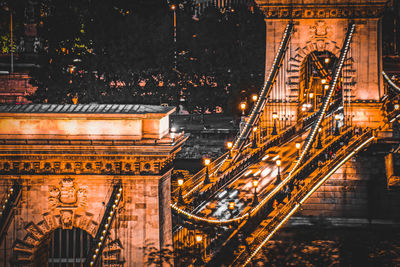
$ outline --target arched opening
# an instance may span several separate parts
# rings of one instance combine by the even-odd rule
[[[303,61],[300,69],[299,90],[299,102],[298,119],[309,115],[318,110],[322,104],[323,98],[329,88],[329,83],[332,76],[332,70],[335,64],[338,59],[335,55],[328,51],[314,51],[307,55]],[[339,77],[337,86],[332,101],[335,101],[342,98],[341,82],[342,78]]]
[[[49,234],[41,243],[37,249],[35,255],[34,265],[37,266],[62,267],[74,267],[83,266],[90,248],[92,238],[90,234],[83,230],[78,228],[66,229],[58,228]]]

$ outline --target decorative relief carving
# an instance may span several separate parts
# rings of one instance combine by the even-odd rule
[[[64,229],[71,229],[73,228],[74,220],[73,221],[74,215],[74,211],[72,210],[60,210],[61,222],[63,230]]]
[[[310,32],[312,37],[313,36],[315,38],[326,38],[328,34],[328,27],[325,21],[321,20],[319,20],[315,22],[315,25],[310,27]]]
[[[89,233],[93,238],[96,233],[98,226],[96,222],[92,220],[93,214],[85,212],[77,215],[74,209],[61,209],[63,210],[53,209],[55,210],[43,214],[43,220],[42,220],[36,224],[32,222],[29,223],[25,226],[26,234],[22,240],[16,239],[13,246],[15,264],[19,266],[33,266],[33,262],[35,251],[39,246],[40,243],[46,238],[46,234],[53,231],[58,228],[71,229],[74,227],[79,228]]]
[[[325,8],[316,7],[301,5],[303,6],[276,6],[265,4],[260,3],[259,6],[264,13],[267,19],[298,18],[296,19],[307,18],[307,19],[314,18],[374,18],[378,17],[382,15],[384,9],[384,5],[379,4],[359,5],[336,5],[328,6]]]
[[[49,205],[50,209],[59,208],[71,207],[75,208],[84,207],[87,205],[87,192],[86,188],[78,188],[76,184],[74,183],[74,179],[70,178],[65,178],[60,181],[60,187],[51,186],[49,190]]]

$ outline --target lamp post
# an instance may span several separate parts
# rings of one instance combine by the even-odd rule
[[[245,102],[241,102],[240,107],[242,111],[242,116],[245,116],[245,113],[244,112],[246,108],[246,103]]]
[[[334,135],[336,136],[340,135],[339,122],[340,117],[339,114],[336,114],[334,118],[335,120],[335,126]]]
[[[273,135],[277,135],[276,121],[278,117],[277,113],[275,112],[274,111],[272,116],[274,124],[273,125],[273,129],[271,134]]]
[[[316,148],[319,149],[323,148],[322,147],[322,135],[321,137],[322,133],[322,128],[319,128],[318,131],[318,139]]]
[[[231,149],[233,147],[233,143],[231,142],[227,142],[226,145],[227,149]]]
[[[176,5],[174,4],[173,3],[170,7],[170,8],[173,12],[174,17],[173,22],[173,33],[174,51],[174,69],[177,70],[177,51],[176,42],[177,40],[176,35],[177,31],[176,22]]]
[[[259,97],[255,94],[252,95],[252,99],[255,103],[256,102],[258,98]]]
[[[257,144],[256,135],[257,127],[253,127],[253,136],[252,147],[253,149],[257,148]]]
[[[229,151],[228,150],[228,155],[229,159],[232,155],[231,156],[232,153],[231,148],[232,150],[233,144],[232,142],[228,142],[227,141],[226,146]]]
[[[233,217],[233,213],[235,208],[235,200],[234,202],[233,200],[229,202],[228,207],[229,210],[231,214],[231,217]]]
[[[257,179],[254,178],[252,181],[252,183],[254,190],[253,200],[252,205],[253,207],[257,205],[258,204],[257,189],[258,183],[259,183]]]
[[[206,158],[204,161],[204,163],[206,167],[206,172],[204,181],[204,185],[206,185],[210,183],[209,172],[209,171],[208,167],[211,161],[210,159]]]
[[[182,204],[184,203],[182,193],[182,187],[184,180],[181,178],[180,178],[177,180],[179,188],[178,199],[178,204]]]
[[[299,142],[296,142],[295,145],[297,152],[297,158],[298,160],[300,156],[300,152],[301,144]]]
[[[280,168],[281,164],[281,160],[277,159],[279,160],[276,160],[276,164],[278,169],[277,177],[275,183],[277,186],[281,181]]]
[[[316,108],[316,106],[314,102],[314,94],[312,91],[310,94],[309,92],[310,106],[311,104],[310,109],[312,107]]]
[[[199,266],[203,266],[204,264],[203,257],[201,249],[201,245],[203,241],[203,237],[200,233],[196,233],[195,236],[196,248],[197,246],[198,252],[198,264]]]

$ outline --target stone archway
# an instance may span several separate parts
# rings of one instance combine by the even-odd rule
[[[44,242],[50,233],[59,228],[68,229],[77,228],[83,230],[93,237],[95,236],[99,224],[93,220],[93,214],[86,212],[81,214],[72,212],[71,210],[62,210],[58,213],[52,212],[47,212],[42,215],[43,219],[37,223],[31,222],[25,226],[26,234],[24,238],[16,240],[13,245],[13,264],[17,266],[34,266],[35,255],[42,242]]]
[[[336,41],[325,39],[312,39],[306,43],[303,47],[298,47],[294,49],[295,53],[293,57],[289,58],[288,63],[287,75],[288,79],[287,83],[289,91],[289,95],[291,99],[299,99],[299,89],[301,73],[301,67],[305,60],[311,53],[316,51],[321,52],[326,51],[332,54],[337,58],[339,58],[341,48],[339,46]],[[347,71],[347,73],[344,77],[344,82],[345,82],[353,89],[355,82],[356,71],[354,67],[354,59],[350,57],[346,59],[344,67]]]

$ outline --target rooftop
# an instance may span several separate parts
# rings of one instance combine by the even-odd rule
[[[130,104],[61,104],[26,104],[24,105],[0,105],[0,113],[61,113],[84,114],[145,114],[152,113],[163,114],[173,112],[175,108],[173,107],[158,106],[152,105]]]

